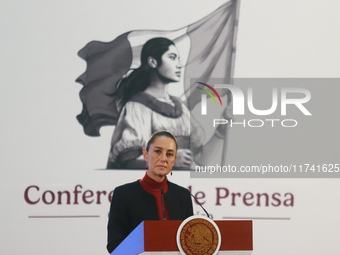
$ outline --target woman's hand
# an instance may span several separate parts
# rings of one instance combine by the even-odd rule
[[[192,154],[190,150],[188,149],[179,149],[177,152],[177,157],[176,161],[174,165],[174,168],[181,169],[189,169],[191,164],[191,160]]]
[[[231,119],[232,121],[233,117],[233,102],[231,101],[225,108],[223,112],[221,118],[228,121],[229,123],[227,124],[222,124],[218,125],[218,126],[215,131],[215,135],[220,139],[224,139],[225,134],[226,134],[227,127],[229,124]]]
[[[233,117],[233,101],[232,101],[230,102],[229,102],[227,106],[225,108],[223,112],[221,117],[224,119],[228,120],[229,122]]]

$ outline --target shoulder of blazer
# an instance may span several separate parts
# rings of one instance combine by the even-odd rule
[[[143,198],[143,199],[147,197],[150,199],[152,199],[155,197],[150,193],[146,192],[140,183],[138,179],[137,181],[129,183],[116,187],[114,191],[114,195],[116,193],[117,195],[125,198],[129,198],[133,197],[133,199]]]
[[[124,192],[122,193],[138,192],[142,189],[143,189],[140,183],[139,184],[139,180],[137,180],[137,181],[129,183],[119,186],[115,188],[114,192],[120,192],[118,193]]]
[[[190,197],[190,193],[188,189],[178,185],[169,181],[167,181],[168,185],[168,191],[172,192],[187,193]]]

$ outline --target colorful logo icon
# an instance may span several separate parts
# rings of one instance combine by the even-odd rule
[[[202,115],[206,115],[207,113],[207,99],[206,94],[202,94],[201,97],[201,113]],[[221,105],[223,107],[222,102],[220,97],[216,90],[211,86],[207,84],[201,82],[197,82],[197,83],[207,87],[208,88],[212,91],[214,92],[214,93],[218,98]],[[213,95],[209,90],[200,87],[196,87],[199,89],[207,93],[213,100],[216,106],[217,106],[216,100],[215,99]]]

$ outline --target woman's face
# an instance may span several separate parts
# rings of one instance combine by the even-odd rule
[[[176,143],[171,137],[161,136],[156,138],[149,148],[149,150],[147,153],[146,149],[143,149],[144,158],[147,163],[148,167],[148,175],[153,179],[157,181],[164,181],[165,177],[171,170],[177,158],[176,153]]]
[[[179,60],[179,54],[177,48],[173,45],[169,45],[169,50],[164,53],[161,58],[162,62],[162,63],[158,68],[157,66],[157,70],[160,76],[172,82],[178,82],[180,81],[181,73],[181,64]]]

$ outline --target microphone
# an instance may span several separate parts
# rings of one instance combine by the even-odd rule
[[[163,217],[163,221],[166,221],[167,220],[165,216],[164,203],[164,189],[162,188],[159,190],[161,191],[162,205]]]
[[[201,204],[196,198],[196,197],[189,192],[190,194],[201,207],[204,211],[209,219],[210,218],[211,218],[209,214],[208,213]]]

